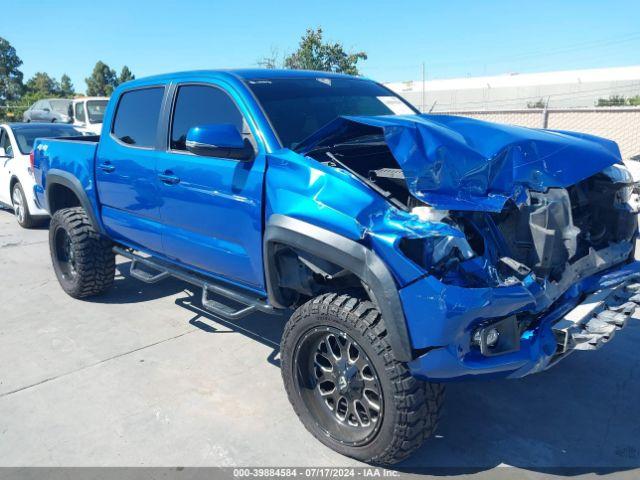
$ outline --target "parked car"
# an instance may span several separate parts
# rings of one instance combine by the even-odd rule
[[[83,134],[71,126],[62,124],[37,124],[11,123],[0,125],[0,203],[13,209],[18,223],[23,227],[28,228],[36,225],[43,219],[48,217],[48,213],[35,199],[34,191],[35,181],[29,158],[35,138],[74,137]]]
[[[103,119],[108,102],[108,97],[85,97],[74,99],[72,103],[73,119],[73,125],[85,132],[100,135],[101,132]]]
[[[26,110],[23,115],[23,121],[26,122],[69,123],[72,121],[71,106],[72,101],[69,99],[62,99],[56,98],[54,99],[45,99],[37,101]]]
[[[340,453],[375,463],[394,463],[407,457],[435,430],[443,400],[443,382],[471,378],[517,378],[547,369],[576,350],[594,350],[610,340],[625,324],[640,301],[640,262],[634,261],[638,209],[630,187],[633,183],[614,142],[583,134],[526,129],[452,116],[422,115],[393,92],[374,81],[323,72],[259,70],[185,72],[136,80],[116,88],[107,108],[103,135],[87,141],[36,140],[33,163],[38,201],[52,214],[49,238],[54,269],[63,291],[80,299],[106,292],[114,283],[115,253],[131,259],[130,276],[152,284],[172,275],[202,288],[202,307],[231,322],[253,312],[274,313],[295,309],[285,327],[280,350],[282,378],[289,398],[301,422],[317,439]]]

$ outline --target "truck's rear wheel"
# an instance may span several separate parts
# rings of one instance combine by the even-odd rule
[[[397,463],[407,457],[423,443],[435,430],[443,399],[442,385],[422,382],[412,377],[406,365],[398,361],[387,341],[384,321],[374,304],[346,295],[326,294],[315,298],[297,309],[286,326],[281,345],[282,373],[287,393],[296,413],[304,425],[318,440],[342,454],[364,461],[385,464]]]
[[[54,269],[59,282],[65,292],[75,298],[83,298],[101,294],[112,286],[115,274],[115,255],[112,250],[111,242],[103,238],[96,232],[84,210],[79,207],[58,210],[53,216],[50,224],[49,237],[50,250]]]

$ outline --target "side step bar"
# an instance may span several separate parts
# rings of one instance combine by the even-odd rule
[[[264,300],[230,288],[212,280],[162,262],[140,256],[132,251],[121,247],[115,246],[112,251],[131,260],[130,267],[130,276],[146,283],[153,284],[170,277],[174,277],[196,286],[202,288],[202,306],[207,310],[220,317],[230,320],[237,320],[257,311],[270,314],[280,313]],[[239,309],[210,298],[211,294],[227,298],[236,303],[242,305]],[[139,267],[144,266],[147,270]]]

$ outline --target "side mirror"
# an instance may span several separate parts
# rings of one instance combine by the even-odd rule
[[[0,158],[11,158],[11,155],[8,154],[3,147],[0,147]]]
[[[186,142],[186,146],[187,150],[197,155],[227,158],[245,161],[249,161],[253,160],[255,153],[253,146],[247,139],[243,139],[239,131],[234,125],[228,124],[220,124],[218,125],[204,125],[192,127],[187,133]]]
[[[51,111],[49,108],[45,107],[44,106],[43,111],[48,113],[49,112]]]

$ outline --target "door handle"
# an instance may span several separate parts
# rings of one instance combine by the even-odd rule
[[[158,178],[164,183],[168,185],[175,185],[179,183],[180,182],[180,178],[173,174],[173,172],[169,171],[165,171],[164,173],[160,174],[158,174]]]
[[[115,166],[114,166],[109,162],[108,161],[99,165],[99,168],[105,172],[108,173],[112,173],[114,170],[115,172]]]

